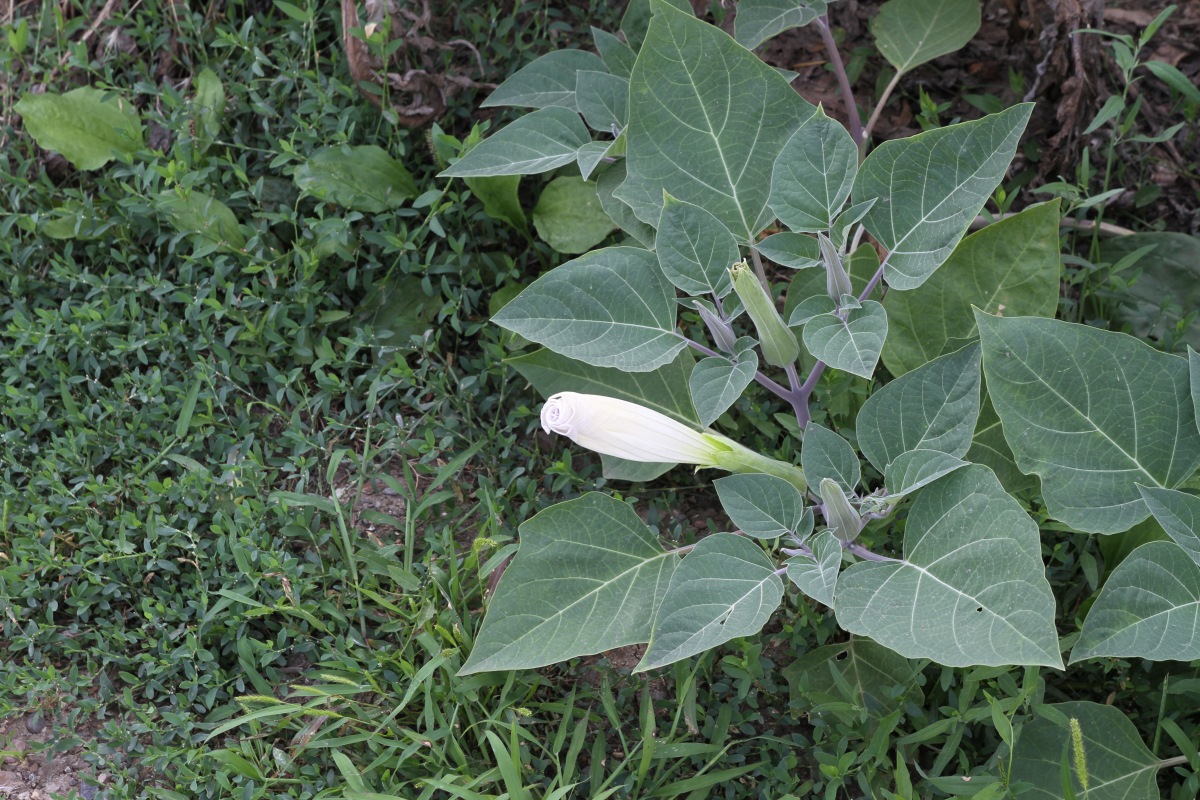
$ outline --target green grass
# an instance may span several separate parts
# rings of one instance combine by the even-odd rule
[[[361,97],[341,54],[337,10],[311,4],[222,3],[171,6],[151,0],[108,20],[135,45],[129,52],[75,46],[92,20],[86,3],[61,16],[52,4],[17,6],[30,40],[0,39],[0,378],[0,721],[37,711],[53,722],[58,750],[77,748],[109,780],[103,797],[742,798],[889,796],[904,780],[995,770],[998,741],[985,691],[1018,714],[1030,700],[1071,698],[1072,687],[1104,684],[1153,738],[1160,707],[1178,718],[1197,696],[1194,674],[1120,661],[1062,678],[1037,671],[925,669],[891,715],[863,703],[854,686],[825,677],[818,693],[791,692],[784,667],[834,638],[827,612],[794,597],[764,634],[649,676],[632,676],[618,654],[530,672],[455,677],[482,619],[488,581],[515,546],[517,523],[554,501],[605,485],[594,460],[537,445],[536,396],[503,365],[508,345],[487,322],[489,299],[531,279],[560,257],[488,217],[461,183],[434,180],[439,165],[425,131],[404,129]],[[32,86],[52,79],[57,92],[82,84],[116,88],[166,135],[164,148],[82,174],[47,158],[20,129],[11,106]],[[615,8],[605,2],[566,13],[545,2],[456,6],[452,28],[480,48],[489,83],[548,49],[586,41],[588,23],[614,29]],[[361,214],[299,196],[290,173],[316,149],[338,143],[377,144],[409,166],[421,195],[395,213]],[[176,187],[208,193],[226,203],[251,234],[243,253],[172,230],[149,197]],[[228,100],[220,137],[204,156],[192,149],[189,80],[206,65],[218,73]],[[1088,544],[1046,541],[1052,577],[1076,606],[1085,600]],[[658,485],[624,490],[663,535],[686,540],[704,533],[671,511]],[[469,134],[481,94],[459,95],[439,124],[459,137]],[[778,438],[777,408],[747,407],[740,437]],[[62,206],[88,224],[72,237],[51,239],[53,212]],[[164,75],[157,56],[174,38],[176,57]]]

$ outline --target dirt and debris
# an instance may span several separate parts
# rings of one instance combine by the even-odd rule
[[[110,777],[105,773],[96,773],[83,757],[83,747],[78,747],[62,752],[55,752],[52,745],[59,738],[52,720],[42,720],[38,714],[21,714],[0,719],[0,800],[52,800],[56,798],[103,800],[103,789]],[[85,739],[91,734],[86,730],[75,730],[74,735]]]

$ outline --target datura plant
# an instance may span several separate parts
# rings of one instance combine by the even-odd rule
[[[1186,491],[1200,466],[1200,356],[1167,355],[1127,335],[1056,320],[1060,267],[1057,203],[1038,204],[966,235],[1005,176],[1032,111],[1028,104],[874,146],[855,109],[846,127],[803,99],[786,76],[748,50],[787,27],[815,22],[828,34],[824,2],[740,2],[734,37],[694,17],[686,2],[632,2],[621,36],[594,31],[597,54],[574,49],[544,55],[503,82],[485,104],[535,108],[468,151],[443,174],[470,179],[562,171],[585,181],[625,237],[619,245],[593,250],[542,275],[494,316],[495,323],[545,348],[513,362],[548,398],[540,415],[544,427],[600,454],[609,478],[650,480],[673,464],[691,464],[713,482],[729,525],[689,546],[665,546],[625,501],[597,492],[550,507],[520,525],[519,550],[500,581],[462,673],[534,667],[632,644],[647,644],[638,671],[657,668],[761,630],[789,588],[832,610],[840,627],[908,657],[951,665],[1039,665],[1050,667],[1101,656],[1188,660],[1200,657],[1200,498]],[[1051,529],[1117,536],[1153,516],[1166,535],[1135,548],[1109,574],[1082,620],[1066,619],[1061,641],[1034,510]],[[880,49],[899,74],[962,45],[979,26],[978,1],[915,4],[893,0],[872,26]],[[775,396],[793,416],[799,465],[757,453],[713,428],[746,392]],[[855,382],[857,417],[837,427],[814,397]],[[927,35],[898,35],[900,23],[929,29]]]

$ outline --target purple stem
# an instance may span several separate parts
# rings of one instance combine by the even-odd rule
[[[756,372],[754,380],[781,398],[790,402],[795,402],[796,394],[760,372]],[[714,357],[727,358],[712,349],[681,334],[677,333],[688,345],[707,356]]]
[[[865,560],[879,562],[898,562],[902,560],[885,556],[875,553],[864,547],[855,543],[852,542],[848,543],[843,543],[842,546],[853,554]]]
[[[838,79],[847,109],[849,124],[849,132],[856,145],[861,144],[865,138],[863,126],[845,67],[828,23],[828,14],[816,20],[817,27],[821,34],[825,46]]]

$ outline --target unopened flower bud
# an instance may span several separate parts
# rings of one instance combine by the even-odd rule
[[[733,354],[737,338],[731,324],[717,315],[715,310],[702,301],[696,301],[695,306],[701,318],[705,324],[713,341],[721,351]]]
[[[819,492],[825,511],[826,524],[842,542],[852,542],[859,534],[864,526],[863,520],[850,503],[842,489],[833,479],[825,478],[820,483]]]
[[[742,260],[730,269],[734,290],[742,302],[758,333],[763,359],[772,366],[786,367],[795,363],[800,353],[799,343],[794,333],[785,324],[768,292],[746,263]]]
[[[783,478],[803,492],[807,487],[802,470],[794,465],[768,458],[714,432],[696,430],[661,413],[632,402],[609,397],[571,392],[561,392],[548,399],[540,412],[543,430],[566,436],[579,445],[600,453],[633,461],[653,463],[683,463],[741,473],[764,473]]]
[[[854,295],[850,277],[845,268],[841,257],[830,239],[823,234],[817,233],[818,242],[827,277],[827,295],[840,306],[842,296],[847,295]]]

